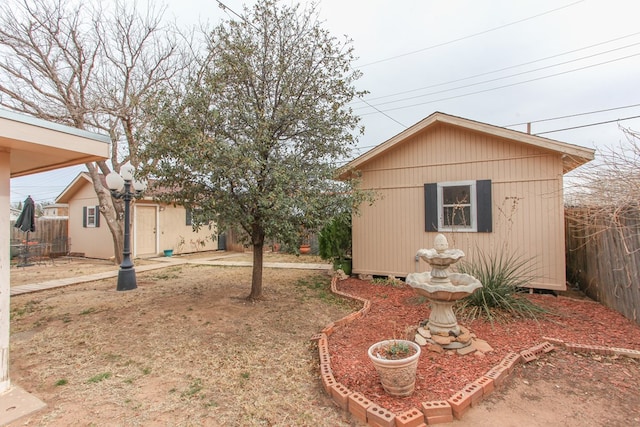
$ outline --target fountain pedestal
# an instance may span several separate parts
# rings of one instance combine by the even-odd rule
[[[432,334],[449,335],[450,332],[457,336],[460,334],[460,328],[457,322],[457,319],[453,311],[453,306],[456,301],[441,301],[433,299],[430,299],[431,307],[431,312],[427,326]]]
[[[429,332],[433,335],[456,337],[460,335],[460,329],[453,308],[456,301],[470,295],[483,285],[475,278],[467,274],[453,273],[446,272],[449,266],[460,260],[465,254],[459,249],[448,249],[448,243],[444,235],[438,234],[434,242],[434,249],[422,249],[418,251],[417,255],[428,263],[432,268],[431,272],[417,273],[412,273],[406,276],[406,283],[415,289],[417,293],[430,300],[431,311],[427,325]],[[466,343],[457,342],[442,346],[446,348],[459,348],[470,344],[470,340]]]

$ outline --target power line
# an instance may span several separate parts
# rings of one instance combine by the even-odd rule
[[[580,116],[585,115],[611,111],[640,106],[639,104],[617,107],[574,114],[539,120],[526,122],[512,125],[502,126],[503,127],[507,127],[521,125],[531,123],[536,123]],[[640,114],[636,116],[632,116],[611,120],[589,123],[577,126],[535,133],[534,135],[539,135],[583,128],[629,120],[633,119],[640,118]],[[368,149],[376,147],[378,145],[369,145],[354,148],[360,153]],[[346,163],[349,161],[339,162],[340,163]]]
[[[585,50],[604,45],[640,34],[640,32],[636,32],[628,35],[619,37],[580,48],[557,54],[522,63],[498,69],[461,78],[408,90],[372,98],[369,98],[368,101],[372,101],[396,96],[416,92],[422,90],[451,84],[484,76],[536,63],[563,56]],[[613,49],[602,53],[602,54],[611,52],[617,49]],[[588,57],[584,57],[573,60],[576,61]],[[502,78],[512,77],[510,75]],[[637,44],[627,45],[632,46]]]
[[[414,51],[378,60],[357,66],[361,68],[380,63],[389,61],[411,55],[444,46],[485,34],[524,22],[573,6],[584,1],[585,0],[580,0],[575,2],[550,10],[525,18],[505,24],[500,26],[485,30],[445,42],[433,45]]]
[[[540,123],[549,121],[553,121],[568,118],[572,118],[587,115],[600,113],[613,111],[630,108],[636,107],[640,106],[640,104],[633,104],[629,105],[598,110],[588,112],[578,113],[567,115],[550,118],[542,119],[520,123],[513,124],[502,126],[505,127],[511,127],[524,125],[529,124]]]
[[[548,131],[537,133],[533,135],[540,135],[558,132],[577,129],[605,124],[608,124],[623,121],[640,118],[640,115],[628,117],[605,121],[576,126]]]
[[[249,25],[253,27],[254,29],[259,30],[257,27],[250,22],[243,16],[237,13],[232,9],[227,6],[219,0],[216,0],[220,8],[224,11],[229,11],[239,18],[244,22]]]
[[[368,105],[368,106],[372,108],[378,112],[406,129],[408,127],[407,126],[397,120],[384,112],[385,111],[380,110],[376,107],[365,100],[361,98],[361,101]]]
[[[387,112],[416,107],[437,102],[445,101],[459,98],[478,94],[515,86],[562,75],[595,67],[635,57],[640,55],[640,53],[634,54],[594,64],[552,74],[531,79],[495,87],[443,98],[409,105],[400,107],[390,108],[383,111]],[[362,113],[361,116],[375,114],[375,112]]]
[[[504,76],[464,85],[432,92],[424,94],[376,104],[378,106],[392,104],[433,95],[444,93],[476,86],[488,83],[499,81],[510,78],[528,74],[573,63],[579,61],[614,52],[620,50],[625,49],[639,45],[640,42],[628,45],[603,52],[585,56],[583,57],[529,70]],[[363,106],[358,108],[367,108]]]

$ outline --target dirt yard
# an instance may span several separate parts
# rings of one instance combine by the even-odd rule
[[[264,270],[265,301],[251,305],[244,298],[250,291],[251,268],[183,265],[138,274],[138,290],[115,292],[115,278],[13,297],[11,301],[11,381],[48,403],[44,410],[16,422],[12,426],[314,426],[354,427],[362,425],[336,407],[325,393],[319,379],[317,350],[310,337],[332,322],[361,307],[330,295],[327,274],[300,270]],[[640,388],[640,362],[633,360],[596,359],[586,356],[577,362],[562,356],[523,366],[507,387],[495,393],[453,425],[468,426],[554,425],[579,426],[600,425],[621,426],[640,424],[640,394],[633,391],[625,395],[611,389],[611,383],[596,380],[616,368],[620,381],[633,382]],[[70,262],[62,267],[38,266],[12,270],[12,284],[47,280],[61,275],[94,273],[94,269],[117,266]],[[289,261],[316,262],[314,258],[269,255],[264,261]],[[567,363],[576,365],[574,375],[566,376],[571,370]]]

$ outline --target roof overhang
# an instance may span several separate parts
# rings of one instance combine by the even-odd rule
[[[436,112],[353,160],[343,167],[340,172],[339,177],[344,179],[353,171],[361,168],[366,163],[380,155],[384,152],[414,135],[426,129],[439,123],[446,124],[486,134],[520,143],[531,145],[541,149],[556,152],[562,156],[563,172],[566,173],[594,159],[595,150],[504,128],[446,114],[440,112]]]
[[[95,161],[104,160],[109,157],[110,141],[108,136],[95,133],[50,122],[6,110],[0,109],[0,151],[10,152],[10,177],[12,178]]]

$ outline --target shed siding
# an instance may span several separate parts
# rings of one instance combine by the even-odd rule
[[[85,185],[82,185],[69,201],[69,213],[68,232],[69,238],[70,252],[75,253],[83,254],[88,257],[95,258],[107,259],[113,256],[114,250],[113,241],[107,224],[103,217],[101,218],[99,227],[83,227],[83,208],[89,206],[98,206],[98,200],[91,184],[87,182]]]
[[[186,212],[183,206],[164,205],[160,207],[157,203],[141,199],[132,201],[131,212],[131,245],[133,257],[141,257],[161,254],[164,249],[174,249],[175,254],[201,251],[216,250],[218,245],[216,227],[201,227],[199,231],[194,231],[191,225],[186,225]],[[83,215],[83,206],[98,206],[98,200],[91,184],[87,180],[72,196],[69,201],[69,225],[70,251],[83,254],[87,257],[93,258],[108,259],[114,256],[114,248],[112,236],[109,230],[106,220],[102,219],[99,227],[93,228],[83,227],[82,221]],[[134,221],[138,213],[137,207],[157,209],[159,230],[155,231],[153,226],[144,228],[148,234],[150,229],[152,236],[145,236],[140,233],[142,229],[137,230]],[[149,246],[142,243],[144,239],[156,240],[159,247],[158,253],[138,253],[138,249]],[[180,241],[184,241],[184,245],[180,245]]]
[[[425,232],[424,213],[424,183],[489,179],[492,183],[493,233],[445,232],[451,247],[462,249],[470,260],[478,250],[491,254],[502,249],[534,261],[536,269],[536,280],[532,286],[559,290],[565,288],[564,233],[562,187],[562,160],[560,154],[443,124],[439,124],[409,138],[362,166],[362,187],[377,190],[379,197],[373,206],[361,206],[361,215],[353,218],[353,272],[358,273],[404,277],[407,273],[416,271],[415,253],[421,248],[432,248],[435,232]],[[418,271],[426,271],[428,266],[422,260],[417,266]]]

